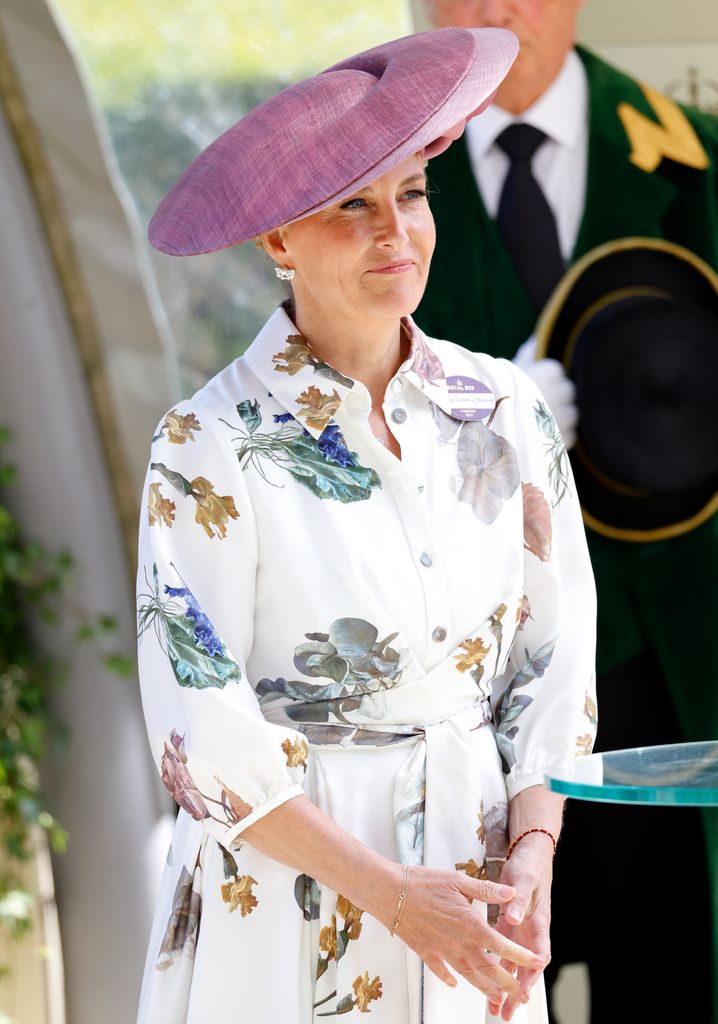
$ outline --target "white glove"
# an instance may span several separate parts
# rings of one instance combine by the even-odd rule
[[[527,374],[541,391],[561,433],[565,445],[568,450],[575,444],[577,436],[576,430],[579,418],[574,384],[567,376],[561,363],[552,358],[535,359],[536,340],[534,335],[519,347],[512,361],[517,367]]]

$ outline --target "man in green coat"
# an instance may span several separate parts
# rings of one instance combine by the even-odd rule
[[[514,237],[504,231],[502,191],[520,158],[502,149],[501,133],[514,123],[528,124],[543,137],[529,162],[555,221],[553,244],[531,237],[530,216],[524,227],[530,267],[542,264],[542,246],[559,248],[559,270],[606,241],[631,236],[661,237],[684,246],[718,270],[718,119],[675,104],[573,44],[579,0],[427,0],[427,10],[435,26],[508,27],[518,34],[522,50],[489,111],[470,123],[464,136],[430,164],[430,189],[438,239],[427,290],[415,319],[426,332],[498,356],[516,360],[542,387],[569,444],[575,423],[557,363],[533,362],[526,345],[547,295],[536,294]],[[591,978],[593,1024],[636,1019],[714,1021],[710,1006],[711,975],[718,975],[710,950],[708,902],[718,911],[715,874],[716,811],[704,820],[712,857],[710,897],[699,811],[627,808],[575,803],[571,804],[559,852],[554,890],[553,962],[546,976],[550,987],[562,962],[587,961]],[[599,745],[603,749],[718,738],[718,664],[712,636],[718,617],[718,519],[714,516],[698,528],[668,540],[646,543],[615,540],[587,531],[598,591]],[[656,968],[675,959],[676,974],[657,980]]]

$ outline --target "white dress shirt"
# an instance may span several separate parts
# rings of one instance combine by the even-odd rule
[[[466,127],[467,145],[474,174],[487,211],[493,219],[497,214],[501,193],[510,162],[508,157],[494,141],[511,123],[527,123],[543,131],[548,137],[533,156],[532,169],[555,216],[562,256],[569,261],[577,238],[585,201],[588,144],[588,86],[584,66],[575,51],[571,49],[559,74],[545,93],[529,109],[517,116],[494,104],[480,116],[471,120]]]
[[[138,1024],[185,1024],[226,1019],[306,1024],[314,1014],[371,1011],[373,1024],[418,1022],[423,999],[425,1024],[488,1019],[485,995],[464,979],[452,990],[427,969],[422,986],[419,961],[376,920],[342,897],[242,840],[241,831],[281,804],[303,792],[352,836],[393,861],[488,877],[507,847],[507,803],[518,791],[541,783],[548,764],[590,750],[594,732],[595,591],[575,485],[555,423],[530,379],[510,363],[427,338],[406,320],[412,351],[387,386],[383,406],[387,424],[401,446],[401,461],[378,442],[368,422],[372,399],[365,386],[320,361],[280,306],[244,355],[165,417],[155,434],[143,506],[139,560],[139,655],[144,707],[154,757],[165,785],[181,805],[151,938]],[[513,1024],[546,1022],[545,996],[537,983]]]

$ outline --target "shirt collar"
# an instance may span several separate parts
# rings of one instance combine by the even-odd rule
[[[544,132],[550,139],[569,149],[576,149],[587,130],[588,112],[588,85],[585,69],[576,51],[572,49],[567,55],[560,72],[549,87],[532,106],[521,114],[515,115],[494,104],[479,116],[469,121],[466,128],[467,145],[473,164],[482,159],[487,153],[503,130],[511,124],[517,122],[530,124]]]
[[[316,439],[334,421],[334,417],[356,382],[319,359],[298,331],[284,307],[280,306],[272,315],[245,353],[244,357],[250,368],[275,399]],[[411,342],[409,356],[396,373],[422,391],[429,400],[440,403],[445,375],[441,360],[431,343],[408,316],[402,320]]]

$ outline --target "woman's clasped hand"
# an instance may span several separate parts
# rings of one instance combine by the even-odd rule
[[[502,905],[510,904],[516,896],[516,889],[508,885],[473,878],[461,873],[414,866],[410,871],[407,899],[396,934],[419,955],[434,974],[452,988],[458,984],[453,970],[485,994],[494,1006],[500,1006],[508,995],[514,1005],[529,1001],[511,969],[524,968],[539,975],[545,965],[543,960],[533,952],[514,941],[489,924],[484,913],[473,901]],[[389,920],[395,909],[394,905],[388,910],[385,920]]]

